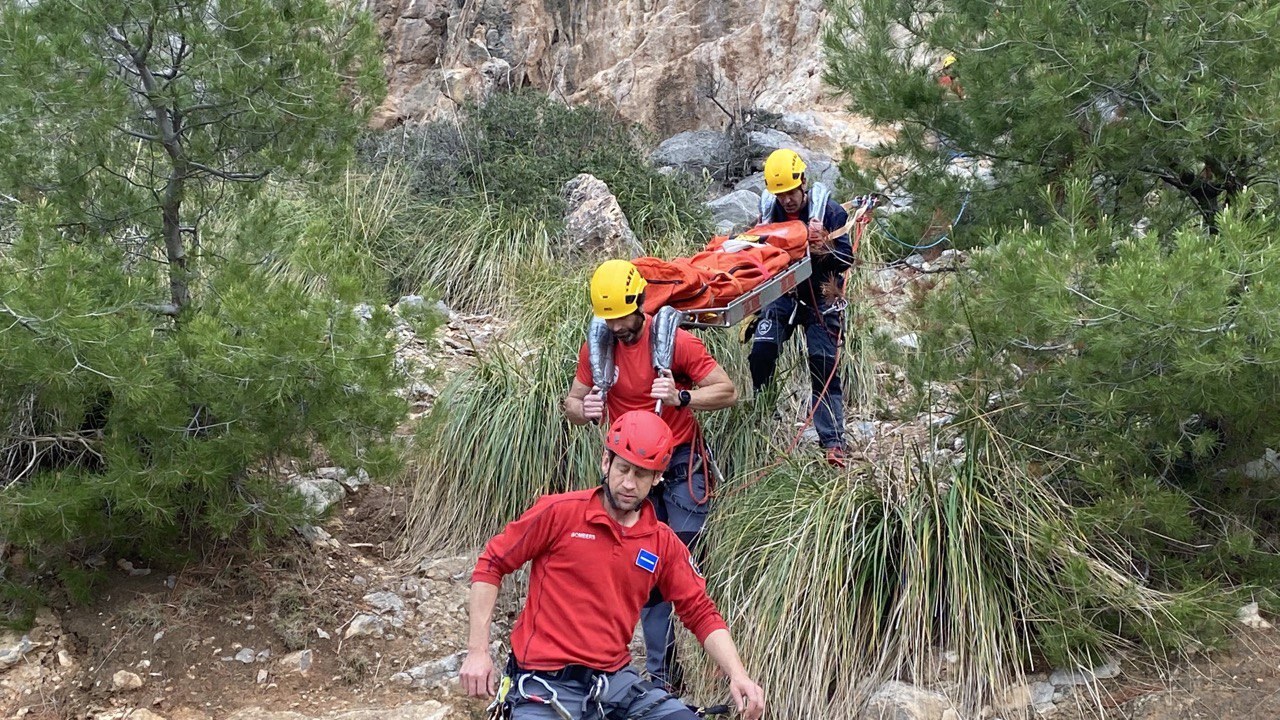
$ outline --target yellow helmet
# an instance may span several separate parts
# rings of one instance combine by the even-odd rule
[[[942,69],[948,69],[957,62],[957,57],[953,54],[949,54],[943,59],[942,64]]]
[[[647,281],[641,276],[637,268],[630,261],[614,259],[604,262],[596,270],[590,282],[590,296],[595,316],[606,320],[624,317],[639,310],[641,295],[647,285]]]
[[[771,153],[765,161],[764,170],[764,179],[767,191],[775,195],[793,190],[801,185],[806,167],[805,163],[795,151],[788,149],[778,149]]]

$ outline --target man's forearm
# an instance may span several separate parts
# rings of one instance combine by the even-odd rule
[[[490,640],[490,631],[493,614],[499,591],[499,587],[490,583],[479,581],[473,581],[469,595],[469,627],[468,652],[487,653]]]
[[[735,386],[730,382],[695,389],[690,392],[690,402],[689,407],[694,410],[703,411],[711,411],[732,407],[737,402],[737,391]]]
[[[747,675],[735,645],[728,630],[718,629],[709,634],[703,642],[703,646],[708,655],[729,678],[743,677]]]

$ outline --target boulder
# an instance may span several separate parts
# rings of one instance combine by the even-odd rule
[[[745,190],[750,191],[758,196],[762,195],[766,192],[763,172],[757,172],[738,181],[734,186],[734,190]]]
[[[564,240],[567,248],[572,252],[585,254],[595,259],[630,258],[642,255],[642,250],[617,200],[605,183],[592,175],[583,173],[567,182],[561,192],[568,208],[565,220]]]
[[[294,484],[299,493],[304,497],[310,509],[317,514],[322,514],[345,497],[346,492],[342,484],[336,480],[319,477],[298,478]]]
[[[115,672],[112,678],[112,687],[117,691],[129,691],[138,689],[143,686],[143,680],[139,675],[125,670]]]
[[[706,204],[711,211],[717,232],[724,234],[752,227],[759,216],[759,196],[749,190],[736,190]]]
[[[705,170],[715,177],[722,177],[726,160],[730,153],[729,143],[723,132],[712,130],[684,131],[665,140],[651,153],[651,160],[655,165],[676,168],[699,176]]]
[[[878,720],[946,720],[957,716],[948,699],[944,695],[909,684],[896,681],[890,681],[883,684],[871,697],[868,702],[866,717]]]

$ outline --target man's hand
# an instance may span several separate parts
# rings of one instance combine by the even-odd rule
[[[662,401],[664,405],[674,408],[680,405],[679,389],[676,385],[671,375],[670,371],[663,371],[660,375],[656,377],[652,385],[650,395],[653,399]]]
[[[487,650],[481,652],[469,651],[462,665],[459,676],[460,683],[467,694],[476,697],[490,697],[495,695],[497,688],[496,684],[497,676]]]
[[[821,220],[816,218],[809,221],[808,228],[808,241],[812,252],[817,255],[825,255],[831,253],[830,233],[824,228]]]
[[[746,675],[741,675],[730,679],[730,692],[738,711],[745,720],[758,720],[762,717],[765,707],[764,694],[762,688]]]
[[[599,388],[593,385],[590,392],[582,399],[582,411],[587,420],[598,422],[602,420],[604,409],[604,403],[603,396]]]

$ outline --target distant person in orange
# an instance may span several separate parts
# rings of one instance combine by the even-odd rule
[[[964,92],[958,78],[959,74],[958,61],[955,55],[949,54],[943,59],[938,77],[938,84],[945,89],[955,94],[958,99],[964,99]]]

